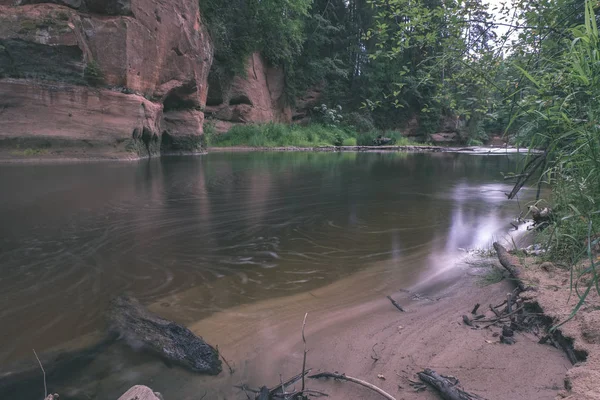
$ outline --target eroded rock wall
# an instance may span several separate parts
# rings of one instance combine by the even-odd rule
[[[124,152],[146,155],[177,151],[197,151],[202,149],[202,130],[208,87],[207,81],[212,59],[212,46],[206,29],[202,24],[197,2],[186,0],[0,0],[0,148],[23,148],[44,143],[45,148],[82,147],[91,153],[95,150]]]
[[[236,76],[230,79],[219,77],[215,74],[211,74],[209,81],[209,88],[206,111],[209,116],[214,120],[218,131],[222,132],[226,131],[235,124],[275,122],[288,123],[292,121],[292,110],[287,104],[285,97],[285,82],[284,71],[280,68],[269,66],[260,53],[255,53],[247,60],[245,76]]]

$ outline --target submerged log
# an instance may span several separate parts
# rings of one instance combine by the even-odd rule
[[[508,252],[502,245],[497,242],[493,242],[493,246],[497,253],[498,258],[502,266],[510,273],[513,278],[519,289],[519,290],[524,291],[526,287],[521,280],[521,267],[519,263],[515,262],[514,257],[508,253]]]
[[[430,369],[426,369],[423,371],[418,373],[419,378],[426,383],[434,387],[440,394],[443,399],[448,400],[484,400],[482,397],[468,393],[458,386],[458,379],[443,376]]]
[[[185,327],[174,322],[162,318],[150,312],[136,299],[126,296],[120,296],[112,301],[109,311],[109,317],[110,331],[115,333],[134,349],[144,349],[156,354],[168,361],[181,365],[193,371],[215,375],[221,372],[222,368],[217,350]]]

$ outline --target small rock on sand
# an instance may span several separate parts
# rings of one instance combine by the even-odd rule
[[[118,400],[164,400],[161,394],[157,392],[153,392],[149,387],[141,385],[136,385],[129,389],[126,393],[121,396]]]

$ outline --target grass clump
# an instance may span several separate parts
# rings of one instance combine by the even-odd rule
[[[100,67],[96,61],[92,60],[87,63],[87,64],[84,70],[84,78],[90,85],[96,86],[100,85],[104,83],[104,76]]]
[[[24,157],[38,156],[43,155],[48,153],[48,149],[41,149],[27,148],[23,150],[15,150],[11,152],[12,155],[17,156],[26,156]]]
[[[396,145],[416,145],[399,132],[384,132],[376,131],[365,133],[360,133],[348,127],[327,126],[319,124],[314,124],[306,126],[275,123],[266,124],[259,124],[237,125],[231,128],[227,133],[219,135],[209,123],[205,128],[205,135],[209,144],[215,147],[233,147],[238,146],[261,147],[304,147],[373,145],[373,140],[379,135],[396,138]]]
[[[483,287],[498,283],[504,279],[504,272],[500,269],[492,265],[490,265],[488,270],[484,274],[479,277],[478,281],[478,285]]]

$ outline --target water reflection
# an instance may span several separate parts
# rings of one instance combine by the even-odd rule
[[[462,248],[485,247],[495,236],[508,229],[517,205],[507,202],[503,193],[509,190],[499,173],[512,170],[513,159],[505,156],[475,157],[462,154],[412,154],[394,153],[372,154],[254,153],[250,154],[213,154],[197,158],[168,158],[131,164],[108,164],[1,166],[0,184],[5,190],[0,199],[0,343],[0,365],[28,356],[33,346],[40,351],[104,327],[103,314],[110,297],[128,290],[147,304],[158,303],[169,309],[170,318],[189,324],[220,310],[261,299],[310,290],[380,262],[410,285],[440,270],[440,260],[453,256]]]

